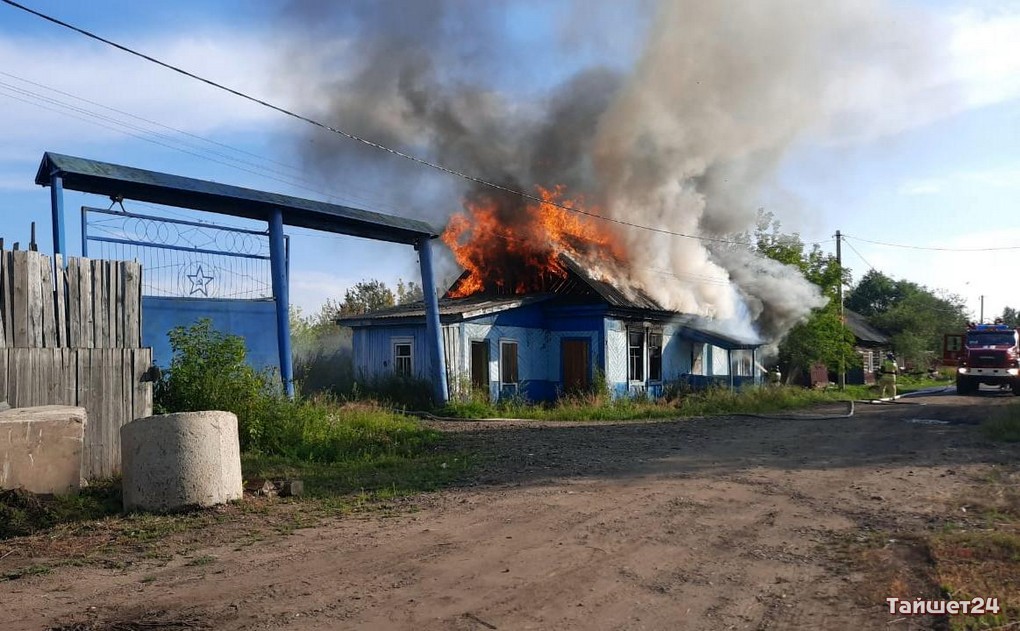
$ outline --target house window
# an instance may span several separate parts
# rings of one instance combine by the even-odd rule
[[[874,373],[877,367],[874,364],[874,354],[872,350],[861,350],[860,352],[862,359],[862,370],[866,373]]]
[[[500,345],[500,377],[502,385],[518,384],[519,380],[518,365],[518,343],[514,341],[502,341]]]
[[[661,332],[650,332],[648,335],[648,356],[649,366],[648,373],[650,381],[662,381],[662,345],[663,337]]]
[[[644,354],[645,334],[644,329],[630,329],[628,332],[628,381],[644,381]]]
[[[413,360],[413,342],[408,339],[404,340],[395,340],[393,343],[393,362],[394,372],[399,375],[409,376],[412,374]]]

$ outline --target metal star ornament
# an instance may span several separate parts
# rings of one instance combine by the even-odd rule
[[[200,293],[204,296],[208,297],[208,287],[215,277],[205,274],[201,265],[199,265],[192,274],[186,276],[191,283],[190,295],[195,295]]]

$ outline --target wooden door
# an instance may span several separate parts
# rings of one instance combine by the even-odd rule
[[[472,341],[470,345],[471,350],[470,365],[471,380],[472,388],[488,391],[489,387],[489,343],[486,341]]]
[[[590,356],[588,340],[562,340],[562,355],[563,387],[565,392],[573,392],[586,389],[590,386]]]

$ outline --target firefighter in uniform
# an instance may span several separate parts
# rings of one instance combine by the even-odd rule
[[[898,368],[896,363],[894,354],[890,352],[886,356],[880,367],[880,388],[881,386],[880,398],[885,398],[887,390],[890,391],[892,399],[896,397],[896,377],[898,373]]]
[[[777,364],[768,374],[769,385],[772,387],[780,387],[782,379],[782,375],[779,367]]]

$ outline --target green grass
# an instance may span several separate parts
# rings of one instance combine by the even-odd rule
[[[1014,403],[998,409],[986,420],[982,423],[981,428],[984,434],[990,439],[1005,442],[1020,442],[1020,404]]]
[[[44,575],[50,573],[53,568],[47,565],[41,564],[35,564],[27,567],[0,574],[0,580],[16,580],[28,576]]]
[[[345,510],[369,502],[434,490],[447,485],[459,478],[472,466],[472,459],[467,455],[424,453],[413,457],[399,456],[382,456],[367,458],[354,458],[339,462],[323,463],[302,461],[284,457],[247,454],[242,457],[245,478],[299,479],[304,482],[305,499],[321,501],[324,507]]]
[[[42,497],[17,489],[0,492],[0,540],[12,537],[25,535],[63,523],[95,520],[120,511],[122,505],[119,479],[98,480],[76,493],[50,497]]]
[[[950,629],[956,631],[1001,628],[1004,624],[1020,620],[1020,590],[1015,579],[1020,569],[1020,535],[1015,530],[1015,522],[1000,530],[962,531],[939,534],[931,537],[929,544],[938,580],[947,598],[958,600],[969,600],[976,596],[997,598],[1001,609],[998,614],[989,612],[979,616],[950,616]]]
[[[563,398],[552,404],[529,404],[517,399],[492,404],[478,396],[462,401],[453,402],[436,413],[441,416],[466,419],[511,418],[553,421],[617,421],[714,415],[767,413],[800,408],[849,398],[847,394],[830,391],[821,391],[795,387],[751,388],[735,392],[725,388],[715,388],[694,392],[673,392],[661,399],[650,399],[641,397],[612,399],[607,395],[590,394]]]
[[[211,555],[203,555],[192,559],[185,564],[186,566],[193,567],[198,567],[212,564],[216,562],[217,558]]]
[[[472,465],[468,456],[452,452],[441,433],[414,419],[373,404],[340,404],[332,400],[320,399],[311,401],[279,401],[270,412],[271,424],[262,427],[257,442],[259,449],[242,454],[243,478],[294,479],[304,480],[307,499],[328,508],[349,508],[369,501],[436,489],[458,478]],[[0,540],[37,533],[62,524],[82,524],[120,515],[123,507],[119,479],[97,482],[75,494],[53,497],[39,496],[19,490],[0,492]],[[184,530],[209,524],[213,518],[199,511],[170,515],[135,514],[124,517],[117,530],[129,541],[150,542]]]
[[[897,387],[898,393],[904,393],[917,391],[932,388],[943,388],[955,385],[953,379],[942,378],[940,379],[933,379],[925,375],[917,376],[908,374],[898,377],[897,382]]]

